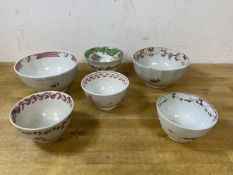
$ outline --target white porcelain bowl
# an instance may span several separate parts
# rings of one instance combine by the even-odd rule
[[[29,56],[20,60],[15,64],[14,69],[17,74],[22,81],[30,87],[38,91],[56,90],[57,91],[65,90],[70,83],[71,83],[74,78],[77,68],[78,62],[74,55],[68,53],[55,51],[53,52],[45,52],[32,55]]]
[[[148,48],[142,49],[136,52],[133,56],[133,60],[134,68],[138,76],[149,86],[156,88],[164,88],[180,79],[185,70],[190,63],[189,58],[185,55],[177,51],[170,49],[163,48],[157,47],[150,47]]]
[[[11,110],[9,118],[11,123],[15,127],[26,136],[30,138],[34,141],[42,143],[47,143],[52,142],[58,140],[61,136],[63,132],[69,124],[70,120],[70,115],[73,109],[74,105],[73,99],[68,95],[64,93],[56,91],[44,91],[46,92],[41,92],[33,94],[24,98],[16,103],[12,110]]]
[[[104,70],[110,70],[114,71],[117,70],[118,67],[121,62],[123,56],[123,52],[120,49],[111,47],[94,47],[96,48],[92,48],[86,51],[84,54],[89,64],[93,69],[97,71]]]
[[[96,107],[102,110],[110,110],[116,107],[119,102],[121,101],[125,94],[129,84],[127,77],[120,73],[112,71],[98,71],[93,73],[89,74],[83,78],[81,82],[81,86],[84,92],[88,99],[96,105]]]
[[[218,120],[218,116],[217,112],[213,106],[209,102],[202,98],[193,94],[188,93],[174,92],[175,93],[170,93],[160,96],[157,101],[156,105],[157,109],[157,113],[159,118],[162,129],[167,133],[168,137],[177,142],[183,142],[192,141],[197,139],[203,136],[216,124]]]

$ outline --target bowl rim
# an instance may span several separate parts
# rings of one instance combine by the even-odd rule
[[[93,47],[88,49],[84,52],[84,55],[87,61],[91,63],[100,64],[106,64],[115,62],[119,62],[123,59],[124,53],[122,50],[116,47],[106,46],[95,46],[97,47]],[[102,62],[90,60],[89,57],[87,57],[86,53],[91,50],[94,49],[99,48],[103,48],[106,47],[110,49],[114,49],[118,50],[121,54],[121,56],[114,60],[110,61],[104,61]]]
[[[178,51],[180,50],[163,47],[160,47],[152,46],[150,47],[146,47],[138,50],[134,53],[132,58],[134,64],[136,64],[141,67],[148,69],[154,70],[165,71],[171,71],[182,70],[186,68],[191,64],[190,59],[187,55],[182,52]],[[156,68],[151,68],[150,66],[146,66],[142,64],[141,64],[137,61],[135,59],[136,52],[137,54],[138,52],[146,49],[150,49],[148,48],[161,49],[165,49],[173,51],[178,52],[186,56],[187,56],[187,64],[185,64],[185,65],[178,68],[172,69],[164,69],[158,68],[154,69]]]
[[[21,77],[37,80],[50,79],[52,79],[60,76],[70,72],[76,69],[79,63],[78,59],[72,54],[68,52],[64,51],[60,51],[56,50],[57,51],[47,51],[39,52],[32,54],[29,55],[16,61],[13,67],[16,74]],[[26,75],[21,73],[16,69],[16,65],[20,62],[28,57],[39,54],[47,53],[51,53],[49,52],[65,53],[69,54],[70,55],[76,59],[78,61],[73,63],[75,63],[75,66],[67,70],[62,72],[55,75],[47,76],[34,76]]]
[[[9,119],[11,124],[18,129],[26,131],[36,131],[49,129],[59,124],[60,123],[64,122],[71,114],[73,110],[75,103],[74,105],[74,101],[72,97],[66,93],[59,91],[42,91],[40,92],[34,93],[24,97],[15,103],[15,104],[11,109],[9,115]],[[13,110],[19,103],[27,98],[28,98],[34,95],[46,93],[46,92],[51,93],[49,92],[54,93],[59,93],[63,94],[67,96],[71,99],[72,104],[72,108],[71,106],[69,113],[64,117],[64,119],[58,121],[53,124],[49,125],[45,127],[35,128],[28,128],[20,126],[13,122],[12,117],[12,112]]]
[[[124,75],[118,72],[109,70],[104,70],[102,71],[96,71],[89,74],[88,74],[82,78],[81,83],[81,87],[85,93],[86,92],[89,93],[89,94],[101,97],[111,96],[114,95],[119,94],[127,89],[129,85],[129,79]],[[110,94],[100,94],[92,92],[86,89],[83,84],[84,80],[90,76],[90,75],[94,74],[98,73],[96,74],[103,73],[115,73],[119,75],[127,80],[127,83],[123,89],[122,89],[118,92]]]
[[[217,111],[211,103],[204,98],[203,98],[200,96],[196,95],[192,93],[186,92],[182,92],[174,91],[176,92],[171,92],[160,95],[156,102],[156,107],[157,111],[162,117],[162,118],[171,124],[176,126],[176,127],[188,130],[196,131],[200,131],[207,130],[215,126],[218,121],[218,113]],[[215,120],[210,126],[198,129],[189,127],[185,127],[181,125],[175,123],[169,120],[160,110],[159,104],[158,104],[162,97],[164,97],[168,95],[173,94],[173,93],[177,93],[190,95],[200,98],[206,102],[213,110],[216,114],[216,118]]]

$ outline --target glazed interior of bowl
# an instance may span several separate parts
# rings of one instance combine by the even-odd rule
[[[177,93],[172,93],[164,95],[159,98],[157,102],[157,106],[159,111],[162,115],[165,118],[176,125],[186,128],[191,129],[206,129],[212,127],[217,121],[218,116],[216,111],[212,105],[202,98],[193,94],[175,92]]]
[[[22,59],[15,64],[15,71],[19,74],[23,76],[31,77],[36,78],[40,78],[54,76],[64,73],[74,68],[77,64],[77,59],[72,55],[68,53],[62,52],[43,52],[45,53],[40,53],[28,56],[28,57]]]
[[[12,111],[10,116],[11,120],[16,127],[19,127],[29,129],[33,129],[46,128],[54,125],[65,119],[71,112],[73,108],[73,101],[70,96],[66,94],[61,92],[51,91],[46,91],[48,92],[43,92],[35,94],[32,95],[25,98],[16,104]]]
[[[148,48],[142,49],[136,52],[133,57],[134,62],[138,63],[140,65],[144,66],[148,68],[159,70],[169,70],[180,69],[185,68],[188,64],[189,66],[189,60],[187,56],[177,51],[170,49],[155,47],[152,47]]]
[[[123,53],[120,49],[109,47],[94,47],[96,48],[92,48],[86,51],[85,54],[84,54],[87,59],[92,62],[102,62],[102,63],[106,62],[110,62],[120,60],[122,59]]]
[[[87,91],[94,94],[101,95],[110,95],[118,93],[122,91],[127,88],[129,83],[127,78],[123,75],[119,73],[111,71],[100,71],[87,75],[82,81],[82,87]]]

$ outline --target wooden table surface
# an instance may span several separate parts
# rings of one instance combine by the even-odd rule
[[[35,92],[21,82],[14,72],[12,63],[0,63],[0,166],[0,174],[25,175],[52,175],[56,174],[63,175],[74,174],[89,175],[129,175],[144,174],[148,175],[155,174],[185,174],[189,175],[194,174],[204,175],[215,174],[233,174],[233,65],[204,65],[194,64],[190,66],[183,78],[176,83],[165,89],[154,89],[146,86],[138,77],[135,73],[131,64],[122,64],[119,70],[129,78],[130,82],[129,88],[125,97],[118,107],[108,112],[99,111],[91,104],[87,100],[80,86],[80,81],[86,74],[92,72],[87,64],[80,64],[78,70],[75,80],[66,92],[72,96],[75,101],[75,106],[73,111],[71,124],[59,141],[49,144],[37,144],[23,137],[9,122],[8,115],[12,106],[20,99]],[[201,96],[205,98],[214,105],[219,114],[219,120],[217,124],[206,136],[199,140],[183,144],[175,143],[168,138],[161,128],[156,114],[155,103],[156,100],[161,94],[173,91],[181,91],[190,92]]]

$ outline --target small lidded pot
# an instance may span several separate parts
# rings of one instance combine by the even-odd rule
[[[97,71],[102,70],[113,70],[113,71],[117,70],[118,67],[121,62],[123,56],[123,52],[120,49],[111,47],[95,47],[88,50],[84,53],[85,57],[92,68]]]

